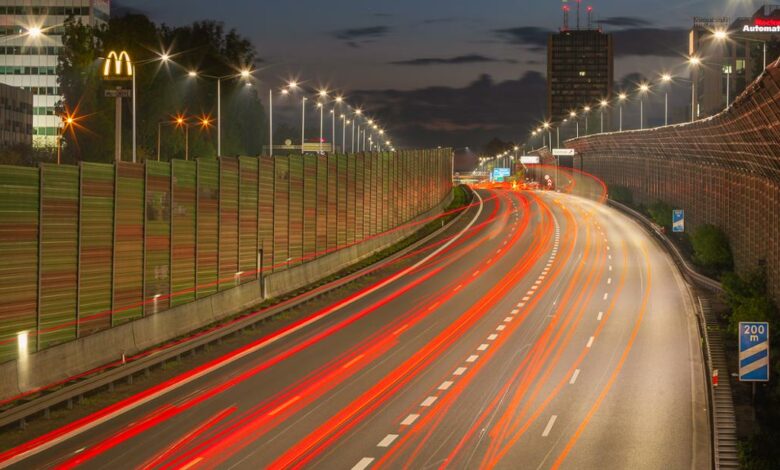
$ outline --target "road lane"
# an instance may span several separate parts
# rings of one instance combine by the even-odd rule
[[[325,318],[200,379],[21,462],[19,468],[72,464],[92,468],[115,467],[270,468],[473,467],[604,468],[604,464],[635,468],[702,468],[708,461],[708,431],[702,367],[691,306],[675,268],[641,228],[602,204],[560,193],[482,192],[487,203],[471,231],[454,245],[409,274]]]

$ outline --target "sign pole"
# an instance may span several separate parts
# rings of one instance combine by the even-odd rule
[[[115,108],[116,112],[115,119],[115,161],[119,163],[122,159],[121,157],[122,151],[122,137],[121,133],[122,125],[122,97],[118,94],[115,99]]]

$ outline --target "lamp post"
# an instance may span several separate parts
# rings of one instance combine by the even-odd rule
[[[608,105],[608,101],[604,99],[600,101],[600,133],[604,133],[604,110]]]
[[[169,53],[163,53],[159,55],[159,58],[148,61],[140,62],[136,64],[130,64],[133,72],[132,75],[132,162],[137,162],[137,94],[136,79],[138,66],[153,62],[161,61],[163,64],[167,64],[170,59]]]
[[[691,122],[694,122],[697,114],[696,109],[696,93],[695,91],[696,79],[693,74],[694,70],[701,64],[701,60],[698,56],[693,56],[689,58],[688,62],[691,67]]]
[[[584,108],[585,122],[585,134],[587,137],[588,133],[589,123],[588,117],[589,119],[589,113],[591,109],[590,106],[585,106]]]
[[[623,103],[627,98],[627,94],[622,92],[621,92],[618,97],[619,101],[619,129],[622,133],[623,127]]]
[[[303,96],[305,97],[302,97],[302,115],[301,138],[301,154],[303,155],[304,151],[305,135],[305,113],[307,97]]]
[[[571,111],[570,114],[570,119],[574,121],[576,125],[576,137],[579,138],[579,124],[577,118],[576,120],[577,115],[575,111]]]
[[[548,131],[547,132],[548,141],[549,143],[551,149],[552,147],[551,130],[551,126],[550,122],[546,121],[543,124],[543,128]]]
[[[648,84],[642,83],[638,88],[640,100],[640,129],[644,129],[644,122],[643,103],[643,99],[645,95],[646,95],[650,88]]]
[[[62,142],[64,134],[67,129],[71,129],[75,123],[75,118],[72,114],[66,113],[62,118],[62,125],[59,130],[59,134],[57,137],[57,164],[60,165],[61,163],[62,146]]]
[[[222,130],[221,107],[221,84],[223,80],[236,78],[240,78],[247,81],[252,75],[252,71],[248,69],[242,69],[239,73],[221,76],[217,76],[203,75],[194,70],[187,73],[189,77],[193,78],[201,76],[202,77],[216,80],[217,84],[217,155],[221,157],[221,140]]]
[[[672,76],[668,73],[664,73],[661,77],[662,83],[667,84],[665,88],[665,97],[664,120],[664,125],[667,126],[668,124],[668,85],[672,80]]]
[[[342,153],[343,151],[346,155],[346,126],[348,125],[348,121],[346,119],[346,115],[341,113],[340,117],[342,121]]]

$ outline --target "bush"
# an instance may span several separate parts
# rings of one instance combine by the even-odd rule
[[[633,195],[630,189],[624,186],[611,186],[609,189],[609,197],[613,200],[620,203],[630,205],[633,203]]]
[[[668,204],[662,201],[656,201],[647,208],[648,212],[655,223],[668,229],[671,229],[672,223],[672,213],[674,209]]]
[[[733,269],[733,259],[727,235],[719,228],[713,225],[706,224],[697,228],[690,237],[694,252],[693,258],[695,263],[705,268],[709,268],[718,271],[724,271]]]

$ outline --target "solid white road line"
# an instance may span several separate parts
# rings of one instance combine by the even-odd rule
[[[557,418],[557,415],[552,415],[543,431],[542,436],[543,437],[547,437],[549,434]]]
[[[367,457],[363,457],[354,467],[353,465],[352,470],[365,470],[374,460],[374,458]]]
[[[381,447],[385,448],[390,446],[398,437],[398,434],[389,434],[383,438],[377,445],[377,447]]]
[[[580,369],[576,369],[573,374],[569,382],[570,384],[574,384],[575,383],[580,372]]]
[[[419,414],[409,414],[401,423],[401,425],[407,426],[412,424],[419,418]]]

